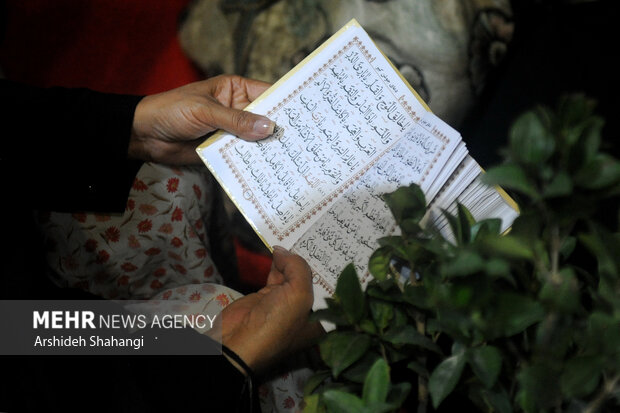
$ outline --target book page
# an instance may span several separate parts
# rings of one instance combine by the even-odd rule
[[[258,142],[246,142],[228,134],[219,134],[198,148],[199,154],[251,225],[268,246],[279,245],[289,248],[337,201],[406,136],[426,149],[417,158],[421,186],[428,187],[436,176],[436,165],[441,165],[450,155],[460,140],[442,133],[443,122],[427,116],[427,109],[377,48],[361,27],[353,20],[250,106],[248,110],[267,116],[278,124],[271,138]]]
[[[294,245],[292,251],[304,257],[312,269],[315,297],[314,310],[324,308],[325,304],[324,298],[333,295],[339,274],[347,264],[353,263],[363,286],[369,281],[368,260],[375,249],[379,247],[376,239],[393,234],[397,227],[391,212],[383,200],[381,196],[413,183],[420,184],[423,190],[428,190],[432,182],[424,179],[429,167],[439,170],[450,159],[455,158],[446,152],[440,162],[432,165],[427,165],[428,160],[433,158],[432,151],[438,148],[433,142],[438,138],[422,125],[426,122],[422,122],[408,134],[407,134],[385,155],[354,185],[348,189],[337,203],[326,211],[310,229],[306,231]],[[434,126],[429,129],[441,130],[441,136],[449,136],[452,141],[460,142],[460,135],[429,111],[425,116],[426,121]],[[459,159],[466,157],[464,152]]]

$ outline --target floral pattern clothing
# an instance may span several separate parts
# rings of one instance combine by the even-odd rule
[[[39,220],[47,245],[46,258],[55,276],[54,281],[61,286],[78,287],[107,299],[147,299],[165,289],[188,284],[208,282],[221,284],[223,280],[212,258],[210,240],[207,232],[214,206],[212,200],[216,185],[204,167],[192,167],[174,168],[152,163],[145,163],[138,172],[130,191],[125,212],[121,214],[65,213],[39,213]]]
[[[138,172],[130,191],[125,211],[121,214],[68,213],[40,212],[38,218],[47,246],[46,259],[53,272],[53,281],[61,286],[80,288],[105,299],[162,300],[177,300],[183,302],[182,314],[215,314],[243,295],[226,285],[236,271],[221,271],[232,265],[230,260],[217,260],[220,255],[232,256],[232,246],[226,251],[228,230],[226,217],[219,201],[216,182],[204,167],[172,167],[146,162]],[[301,411],[303,403],[303,385],[312,372],[310,368],[291,367],[286,373],[263,383],[258,390],[262,412],[289,413]]]

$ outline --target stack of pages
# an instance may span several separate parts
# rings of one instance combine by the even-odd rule
[[[501,218],[505,231],[518,214],[516,205],[501,189],[487,187],[478,180],[483,170],[469,154],[458,132],[434,115],[411,87],[385,57],[358,23],[353,19],[246,109],[276,121],[277,126],[273,136],[258,142],[247,142],[223,132],[214,135],[198,148],[198,153],[238,208],[267,246],[280,245],[304,257],[313,270],[315,290],[315,310],[326,307],[324,298],[333,295],[338,275],[347,264],[354,263],[363,284],[369,280],[368,259],[378,245],[376,239],[397,233],[398,228],[381,196],[413,182],[421,186],[429,203],[427,224],[438,228],[447,238],[451,235],[441,212],[441,208],[454,211],[456,199],[468,207],[476,219]]]

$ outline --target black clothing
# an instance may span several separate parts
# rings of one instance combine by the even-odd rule
[[[128,193],[141,162],[127,160],[127,152],[134,112],[141,96],[104,94],[84,89],[36,88],[0,79],[1,110],[0,115],[4,131],[0,153],[0,168],[3,178],[1,213],[5,223],[4,233],[10,249],[3,248],[1,256],[0,299],[76,299],[97,298],[82,291],[56,288],[47,278],[42,246],[33,218],[34,208],[58,211],[79,211],[122,212],[125,208]],[[0,356],[0,411],[112,411],[116,412],[187,411],[222,405],[226,411],[259,411],[251,372],[242,361],[237,361],[250,373],[246,377],[222,356],[46,356],[22,357]],[[193,330],[179,332],[180,340],[211,340]],[[227,349],[223,349],[233,358],[239,358]]]

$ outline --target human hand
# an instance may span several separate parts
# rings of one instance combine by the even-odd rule
[[[313,294],[310,268],[302,258],[280,247],[274,247],[273,262],[265,287],[255,293],[250,294],[233,302],[222,311],[222,343],[237,354],[253,371],[260,371],[284,356],[309,344],[324,331],[319,323],[310,323],[308,319],[313,302]]]
[[[128,151],[131,158],[177,165],[200,163],[200,158],[194,149],[203,141],[206,134],[218,129],[223,129],[246,140],[259,140],[271,135],[275,124],[266,117],[241,110],[256,98],[271,85],[266,83],[232,75],[222,75],[186,85],[169,91],[144,97],[136,107]]]

